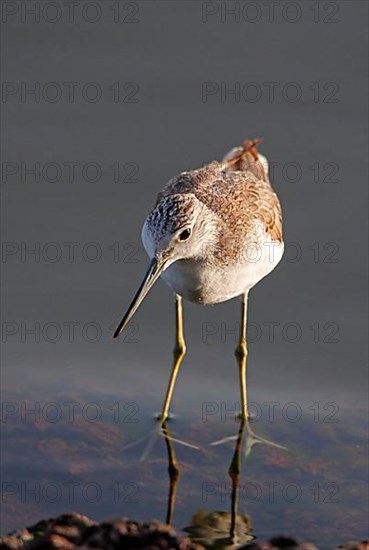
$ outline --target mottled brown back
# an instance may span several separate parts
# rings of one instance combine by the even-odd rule
[[[243,252],[236,243],[244,243],[246,234],[252,236],[260,222],[273,241],[282,242],[282,215],[279,201],[271,186],[267,175],[261,162],[250,153],[246,151],[242,156],[221,162],[213,162],[198,169],[182,173],[172,178],[158,196],[156,205],[171,195],[180,194],[192,194],[215,214],[217,218],[223,222],[219,238],[218,254],[223,254],[224,248],[234,251],[234,258]]]

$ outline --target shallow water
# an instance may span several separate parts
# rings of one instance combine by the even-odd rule
[[[143,520],[155,518],[165,521],[168,510],[169,479],[167,447],[163,435],[152,435],[160,426],[145,403],[134,402],[129,394],[125,400],[118,394],[101,397],[71,391],[49,396],[48,402],[36,397],[32,402],[27,394],[5,394],[3,434],[3,502],[2,531],[7,532],[44,518],[75,510],[99,519],[122,515]],[[366,536],[368,510],[357,502],[364,503],[367,495],[367,425],[365,411],[338,410],[331,404],[323,411],[315,407],[302,407],[289,401],[282,414],[282,406],[258,403],[251,405],[258,414],[250,423],[253,433],[285,448],[276,447],[264,442],[252,445],[246,457],[246,446],[251,440],[244,436],[241,452],[241,469],[238,487],[238,513],[248,517],[247,534],[262,539],[280,533],[317,543],[323,548],[350,539],[359,539]],[[224,402],[218,409],[214,402],[203,403],[200,415],[186,410],[174,417],[167,423],[170,436],[197,447],[197,450],[172,440],[179,471],[172,522],[180,530],[190,526],[194,515],[223,511],[230,515],[232,486],[228,472],[237,442],[233,440],[214,446],[210,443],[238,434],[239,422],[231,411],[237,404]],[[229,519],[222,519],[224,536],[228,535]],[[205,536],[210,539],[213,531],[205,528]]]

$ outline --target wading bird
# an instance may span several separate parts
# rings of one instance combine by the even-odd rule
[[[157,279],[161,276],[175,292],[176,316],[176,338],[172,371],[161,415],[161,425],[166,421],[177,375],[186,350],[183,332],[182,298],[200,304],[216,304],[242,295],[242,304],[239,342],[235,354],[238,362],[241,394],[241,418],[247,419],[246,365],[247,355],[246,326],[247,318],[247,301],[249,290],[264,277],[272,271],[282,258],[284,247],[282,235],[282,215],[279,201],[269,182],[267,159],[256,151],[261,140],[244,140],[243,146],[234,148],[219,162],[215,161],[193,170],[183,172],[171,179],[158,196],[154,207],[146,219],[142,229],[142,242],[151,260],[146,275],[124,317],[115,331],[114,339],[122,332]]]

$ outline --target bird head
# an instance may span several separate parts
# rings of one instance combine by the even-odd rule
[[[150,258],[156,257],[159,262],[163,262],[165,269],[172,263],[181,259],[198,258],[204,256],[206,244],[213,240],[214,228],[210,217],[206,215],[205,206],[193,193],[178,193],[164,196],[156,205],[145,221],[142,230],[142,240],[145,248]]]
[[[118,336],[124,329],[149,291],[160,276],[170,265],[179,260],[200,258],[205,256],[208,248],[215,241],[215,229],[210,217],[203,211],[207,207],[191,193],[168,194],[160,198],[154,208],[145,220],[142,230],[142,240],[147,253],[151,259],[147,272],[134,298],[125,315],[115,331],[114,338]]]

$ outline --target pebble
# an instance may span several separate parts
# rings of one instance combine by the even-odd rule
[[[179,534],[169,525],[156,521],[143,522],[133,521],[126,518],[120,518],[108,521],[97,522],[86,516],[79,514],[65,514],[55,518],[41,521],[34,525],[15,534],[0,537],[0,550],[140,550],[204,550],[204,546],[192,542],[190,538]],[[320,550],[313,544],[300,542],[292,538],[283,536],[277,536],[265,542],[254,541],[241,547],[248,550]],[[334,550],[369,550],[369,541],[351,541],[331,549]]]

